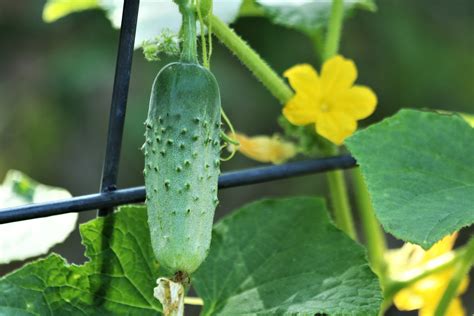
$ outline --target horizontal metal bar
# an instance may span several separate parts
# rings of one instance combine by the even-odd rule
[[[145,199],[145,188],[143,186],[124,189],[75,197],[64,200],[42,203],[25,205],[17,207],[0,209],[0,224],[60,214],[90,210],[107,207],[112,207],[125,204],[143,202]],[[280,165],[259,167],[224,173],[219,178],[219,189],[223,189],[265,182],[308,174],[333,170],[350,168],[356,165],[355,159],[348,155],[288,163]]]

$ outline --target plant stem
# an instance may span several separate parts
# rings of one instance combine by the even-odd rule
[[[335,221],[337,226],[350,236],[352,239],[357,240],[357,236],[355,231],[355,227],[348,198],[347,187],[344,177],[344,173],[340,170],[327,172],[327,176]],[[337,53],[340,36],[340,32],[342,28],[342,21],[343,0],[333,0],[331,15],[329,22],[327,36],[325,41],[324,60],[326,60]],[[327,151],[327,155],[335,155],[339,153],[339,149],[335,146],[331,146]],[[317,45],[316,40],[318,38],[313,38],[314,45]]]
[[[457,296],[457,292],[460,285],[464,277],[468,274],[471,267],[474,262],[474,237],[472,237],[466,246],[467,248],[465,252],[460,261],[457,262],[456,268],[452,277],[440,301],[439,302],[435,312],[435,316],[442,316],[446,315],[446,313],[453,299]]]
[[[383,278],[386,271],[386,263],[384,259],[384,254],[386,250],[386,242],[384,234],[375,216],[372,204],[367,189],[366,185],[359,168],[357,167],[352,170],[353,181],[357,204],[368,249],[369,259],[373,269],[379,276]]]
[[[340,170],[326,172],[329,185],[330,193],[334,215],[336,225],[353,239],[355,240],[357,239],[352,216],[348,200],[347,192],[343,172]]]
[[[342,170],[336,170],[334,171],[330,171],[326,173],[328,182],[334,218],[336,225],[353,239],[357,241],[357,237],[355,229],[348,196],[346,183],[344,178],[344,174]],[[339,149],[335,146],[331,146],[327,153],[330,157],[339,154]]]
[[[324,53],[324,60],[327,60],[338,52],[341,35],[343,21],[344,15],[344,4],[343,0],[333,0],[332,5],[330,18],[328,26],[327,38],[326,39]]]
[[[242,62],[264,85],[283,105],[292,98],[293,92],[291,89],[275,71],[238,35],[225,23],[223,22],[217,17],[213,15],[209,15],[205,22],[207,25],[212,27],[213,32],[220,41],[239,58]]]
[[[184,294],[185,290],[183,284],[180,282],[176,282],[166,278],[159,278],[157,281],[158,286],[154,290],[154,295],[160,302],[162,304],[164,316],[184,316]]]

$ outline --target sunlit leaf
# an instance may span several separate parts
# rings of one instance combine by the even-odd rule
[[[59,19],[72,13],[86,10],[99,8],[98,0],[48,0],[43,9],[43,20],[46,22],[53,22]]]
[[[78,216],[77,213],[72,213],[48,217],[28,220],[0,225],[0,264],[6,263],[16,260],[22,260],[47,253],[55,244],[63,242],[69,235],[74,230]],[[30,203],[37,203],[65,199],[71,197],[70,193],[64,189],[43,185],[35,181],[19,171],[14,170],[10,170],[7,174],[3,183],[0,187],[0,208],[12,207]]]
[[[0,280],[0,315],[12,315],[13,311],[18,315],[110,315],[156,315],[161,309],[159,302],[152,296],[158,273],[158,267],[151,248],[145,207],[122,207],[120,212],[105,218],[98,218],[79,227],[90,261],[82,266],[69,265],[60,257],[54,254],[46,258],[27,265]]]
[[[474,127],[474,115],[471,114],[461,113],[460,114],[466,122],[467,122],[472,126],[470,127]]]

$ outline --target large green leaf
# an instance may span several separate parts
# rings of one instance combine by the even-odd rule
[[[194,285],[198,293],[204,300],[204,315],[258,315],[305,314],[326,313],[332,315],[377,315],[381,301],[381,291],[376,277],[369,268],[363,248],[333,226],[329,219],[323,200],[315,198],[289,198],[291,199],[266,200],[254,203],[242,208],[215,226],[210,254],[202,266],[193,278]]]
[[[331,314],[376,315],[381,302],[381,293],[376,277],[369,269],[363,249],[330,223],[323,201],[313,198],[292,198],[294,199],[269,200],[252,204],[239,210],[216,226],[209,258],[191,281],[205,301],[205,312],[224,315],[234,314],[280,314],[288,312],[304,314],[322,312]],[[160,308],[158,301],[152,296],[157,277],[163,275],[158,269],[151,247],[145,207],[126,206],[112,216],[96,219],[80,227],[90,261],[82,266],[69,265],[57,255],[32,263],[0,280],[0,314],[15,315],[156,315]]]
[[[327,25],[330,16],[332,1],[328,0],[320,1],[308,1],[292,0],[288,1],[268,0],[255,0],[263,9],[265,14],[273,23],[300,31],[312,36],[318,32],[323,27]],[[376,8],[374,0],[356,0],[345,2],[345,9],[346,15],[350,14],[355,8],[361,8],[372,11]]]
[[[161,308],[158,301],[153,297],[153,291],[159,271],[150,244],[145,208],[129,206],[112,216],[96,219],[80,227],[89,262],[82,266],[67,265],[58,255],[52,255],[45,259],[32,263],[0,280],[0,314],[5,315],[135,315],[156,315]]]
[[[345,142],[360,165],[371,195],[377,216],[387,231],[399,238],[419,245],[426,249],[445,236],[474,222],[474,166],[472,160],[474,156],[474,130],[457,115],[447,115],[411,110],[402,110],[394,116],[355,134]]]

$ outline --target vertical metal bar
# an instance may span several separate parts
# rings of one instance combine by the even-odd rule
[[[118,52],[110,113],[105,157],[103,167],[101,186],[101,192],[108,192],[116,190],[116,185],[118,173],[121,148],[125,117],[130,78],[136,28],[139,5],[139,0],[125,0],[124,2],[119,42]],[[98,211],[98,216],[105,216],[113,211],[112,207],[103,208]]]

